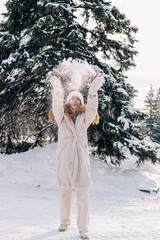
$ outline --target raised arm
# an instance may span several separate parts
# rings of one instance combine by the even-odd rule
[[[50,81],[52,85],[53,89],[52,90],[52,110],[56,121],[58,125],[59,125],[62,120],[62,119],[64,115],[63,98],[63,89],[60,81],[58,77],[54,76],[53,75],[50,79]]]
[[[87,105],[85,113],[85,118],[87,129],[89,126],[93,121],[97,113],[98,107],[98,97],[97,92],[99,89],[103,84],[102,79],[100,78],[95,78],[91,84],[89,90],[89,94],[87,100]]]

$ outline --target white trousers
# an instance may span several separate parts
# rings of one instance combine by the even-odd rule
[[[77,189],[77,224],[79,232],[82,231],[88,231],[89,219],[89,199],[88,188],[84,188],[86,189]],[[60,204],[60,218],[61,224],[65,224],[70,225],[71,223],[71,217],[70,213],[72,196],[72,189],[70,189],[60,188],[60,198],[59,196]]]

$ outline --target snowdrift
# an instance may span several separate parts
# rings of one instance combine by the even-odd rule
[[[0,224],[1,228],[0,235],[0,240],[45,240],[70,239],[68,240],[78,239],[78,231],[76,225],[76,191],[73,191],[72,212],[72,224],[68,232],[60,234],[57,230],[59,223],[59,216],[58,187],[56,181],[56,148],[57,144],[54,143],[43,148],[38,147],[25,153],[8,155],[0,155]],[[148,163],[144,165],[139,169],[134,166],[135,160],[132,156],[121,167],[117,167],[110,164],[106,164],[91,156],[91,170],[92,186],[90,189],[90,233],[91,239],[124,239],[134,239],[138,237],[138,239],[158,239],[157,235],[160,231],[158,227],[160,223],[160,216],[159,214],[160,206],[159,202],[160,198],[160,194],[151,191],[150,194],[139,191],[139,189],[157,189],[160,185],[160,166],[154,166]],[[143,222],[143,230],[139,227]]]

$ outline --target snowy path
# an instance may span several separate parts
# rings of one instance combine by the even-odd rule
[[[35,149],[27,153],[8,156],[4,156],[0,155],[0,240],[69,240],[78,240],[78,233],[76,223],[76,191],[73,192],[72,209],[72,223],[68,231],[64,233],[57,232],[57,228],[59,224],[58,194],[58,190],[55,178],[55,152],[56,144],[43,149]],[[91,163],[93,187],[90,190],[90,239],[98,240],[132,240],[136,239],[141,240],[160,240],[160,199],[159,195],[143,193],[137,190],[140,188],[157,188],[156,182],[147,178],[147,167],[145,167],[145,174],[142,175],[138,170],[132,169],[112,167],[111,165],[106,165],[92,158]],[[148,171],[159,183],[160,177],[160,169],[150,167]]]

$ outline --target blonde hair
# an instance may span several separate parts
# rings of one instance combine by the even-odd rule
[[[68,118],[73,120],[74,118],[74,112],[71,107],[70,104],[64,104],[64,112],[68,117]],[[49,121],[52,122],[56,122],[55,119],[52,109],[51,109],[48,114]],[[99,116],[98,111],[92,123],[94,125],[98,125],[100,117],[99,119]],[[84,113],[86,109],[86,105],[84,104],[82,104],[79,109],[80,110],[78,110],[80,114]]]

